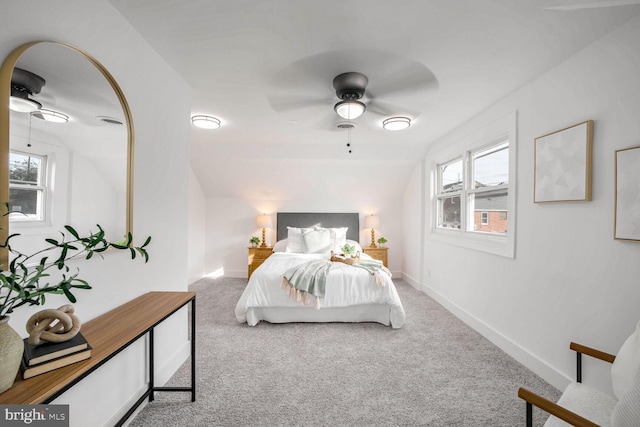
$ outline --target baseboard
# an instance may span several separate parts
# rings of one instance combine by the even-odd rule
[[[415,286],[411,280],[404,279],[417,289],[422,291],[428,295],[469,326],[475,330],[516,360],[553,386],[560,390],[564,390],[572,380],[564,374],[551,366],[490,326],[481,320],[469,313],[437,291],[426,285],[420,285],[417,281]]]
[[[191,352],[191,345],[190,341],[186,341],[182,346],[161,368],[156,370],[155,375],[155,385],[160,386],[166,384],[175,373],[190,356]]]
[[[415,279],[407,274],[403,272],[400,275],[401,278],[408,283],[417,290],[422,291],[423,291],[422,287],[418,280]]]
[[[236,278],[244,278],[246,279],[248,275],[247,269],[243,269],[245,270],[226,270],[224,271],[224,275],[225,277]]]
[[[164,386],[179,368],[187,359],[190,356],[191,348],[188,340],[164,365],[155,371],[154,382],[155,386]],[[121,407],[108,421],[105,425],[115,425],[147,390],[146,384],[138,390],[128,401],[124,403]],[[128,419],[123,425],[127,427],[136,416],[147,404],[149,400],[145,400]]]

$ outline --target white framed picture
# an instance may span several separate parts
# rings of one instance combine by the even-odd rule
[[[534,203],[577,201],[591,201],[591,195],[593,124],[592,119],[534,139]]]
[[[623,240],[640,241],[640,146],[617,150],[615,153],[615,205],[614,228],[614,239]]]

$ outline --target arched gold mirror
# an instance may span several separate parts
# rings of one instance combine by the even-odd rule
[[[0,72],[0,110],[0,201],[10,212],[0,218],[0,242],[12,234],[21,234],[11,240],[11,245],[24,252],[34,252],[45,238],[56,235],[68,223],[80,232],[97,231],[96,223],[105,229],[109,241],[120,241],[132,228],[132,204],[134,133],[130,109],[121,88],[106,68],[90,55],[71,45],[47,41],[36,41],[19,46],[5,59]],[[8,259],[7,250],[0,252],[0,263],[6,267]],[[13,105],[13,101],[30,104],[19,111],[21,107]]]

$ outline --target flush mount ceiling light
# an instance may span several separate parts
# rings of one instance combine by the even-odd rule
[[[360,101],[352,100],[345,100],[335,104],[334,109],[337,114],[344,119],[349,120],[356,119],[364,113],[366,109],[366,105]]]
[[[10,109],[17,112],[28,113],[38,110],[43,106],[39,103],[28,96],[39,93],[45,84],[45,80],[41,77],[28,71],[18,68],[14,68],[11,80],[11,84]]]
[[[209,129],[215,129],[219,128],[221,124],[220,120],[216,118],[211,116],[201,115],[194,115],[191,119],[193,125],[200,128]]]
[[[387,130],[401,130],[405,129],[409,127],[411,123],[410,119],[406,117],[392,117],[383,121],[383,128]]]
[[[49,122],[60,123],[64,123],[68,122],[69,118],[70,117],[66,115],[52,110],[42,109],[31,112],[32,116]]]

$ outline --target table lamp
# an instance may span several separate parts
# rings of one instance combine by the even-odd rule
[[[379,227],[380,224],[379,217],[372,214],[373,215],[366,216],[364,222],[364,227],[365,229],[370,228],[371,230],[371,243],[370,248],[375,248],[377,247],[375,243],[375,229]]]
[[[262,243],[260,247],[267,247],[266,242],[266,235],[265,228],[270,228],[271,226],[271,219],[270,215],[264,214],[262,214],[257,216],[257,226],[262,229]]]

